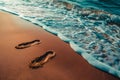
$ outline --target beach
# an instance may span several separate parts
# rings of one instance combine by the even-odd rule
[[[0,80],[119,80],[119,79],[115,77],[92,66],[82,57],[74,51],[72,49],[69,45],[70,44],[66,43],[56,36],[31,23],[21,19],[15,16],[8,13],[2,12],[0,12],[0,38],[1,36],[0,43]],[[56,52],[56,56],[52,59],[47,62],[42,68],[33,69],[29,68],[29,65],[31,61],[35,58],[40,56],[50,50],[54,50],[52,51]],[[16,49],[15,46],[21,43],[31,41],[36,39],[41,41],[39,45],[35,45],[24,49]]]

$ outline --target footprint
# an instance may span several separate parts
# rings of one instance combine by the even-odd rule
[[[52,51],[48,51],[41,56],[36,58],[32,61],[31,62],[29,65],[30,68],[35,69],[40,67],[44,67],[42,66],[50,60],[48,59],[51,59],[56,56],[56,53]]]
[[[40,44],[40,40],[32,40],[34,41],[26,42],[22,43],[17,45],[17,46],[14,47],[17,49],[22,49],[30,47],[36,45]]]

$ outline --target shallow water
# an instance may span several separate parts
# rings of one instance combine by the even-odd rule
[[[81,6],[85,8],[86,7],[92,7],[97,9],[102,10],[115,14],[120,15],[120,0],[62,0],[65,1],[71,1],[76,3]]]
[[[112,74],[116,76],[120,77],[120,15],[120,7],[119,0],[114,1],[114,0],[64,0],[17,0],[19,1],[11,0],[0,0],[0,9],[4,11],[6,11],[18,16],[35,24],[41,26],[48,31],[56,35],[66,42],[68,42],[73,49],[84,57],[88,62],[94,66]]]

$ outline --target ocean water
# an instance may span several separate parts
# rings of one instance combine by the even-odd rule
[[[33,23],[33,24],[41,26],[44,29],[56,35],[63,40],[68,43],[69,43],[73,50],[75,51],[86,59],[89,63],[95,67],[105,71],[115,76],[120,78],[120,0],[16,0],[0,0],[0,10],[5,11],[18,16],[28,21]]]

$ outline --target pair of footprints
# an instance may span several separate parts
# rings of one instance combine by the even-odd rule
[[[29,65],[30,68],[35,68],[33,69],[41,67],[46,63],[50,60],[48,59],[53,59],[51,58],[55,57],[56,53],[55,52],[51,50],[52,51],[48,51],[44,53],[44,54],[40,56],[35,58],[36,59],[33,59]],[[26,42],[22,43],[17,45],[17,46],[14,47],[17,49],[22,49],[30,47],[36,45],[40,44],[40,40],[32,40],[34,41]]]

